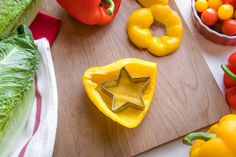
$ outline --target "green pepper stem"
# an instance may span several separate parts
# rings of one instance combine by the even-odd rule
[[[231,79],[236,80],[236,75],[228,68],[226,64],[222,64],[221,67],[223,70]]]
[[[115,4],[114,4],[113,0],[105,0],[106,3],[109,4],[109,8],[106,10],[107,14],[111,16],[113,13],[115,8]]]
[[[192,133],[188,135],[183,139],[183,143],[187,145],[191,146],[194,140],[200,139],[206,141],[208,141],[212,139],[216,138],[216,134],[211,134],[202,132],[198,132],[196,133]]]

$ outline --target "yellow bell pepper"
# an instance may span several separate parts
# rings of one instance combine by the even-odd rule
[[[196,140],[191,149],[190,154],[191,157],[236,157],[236,115],[230,114],[231,115],[227,115],[221,119],[219,123],[214,125],[209,129],[208,133],[204,133],[202,132],[189,134],[189,135],[185,137],[184,142],[186,144],[191,145],[194,140]]]
[[[170,0],[138,0],[139,3],[143,6],[147,8],[151,7],[153,5],[158,3],[167,5],[169,1]]]
[[[169,54],[175,51],[179,46],[181,42],[183,34],[183,26],[181,20],[181,19],[177,13],[171,9],[168,5],[160,4],[157,4],[153,5],[149,8],[142,8],[134,12],[129,18],[127,24],[127,29],[128,35],[131,41],[139,48],[147,49],[149,51],[154,55],[159,56],[164,56]],[[149,29],[154,22],[154,20],[159,22],[165,25],[166,29],[166,35],[163,36],[159,38],[159,37],[152,36],[152,35]]]
[[[87,94],[90,99],[96,106],[99,110],[114,121],[128,128],[133,128],[139,125],[142,121],[149,109],[154,93],[156,82],[157,65],[155,63],[142,60],[133,58],[129,58],[120,60],[106,66],[100,67],[93,67],[87,70],[84,74],[82,79],[85,90]],[[105,94],[102,90],[101,84],[105,82],[115,80],[122,68],[125,68],[130,74],[133,78],[146,77],[150,77],[149,83],[144,92],[143,93],[143,98],[145,106],[143,109],[137,109],[129,107],[119,112],[113,112],[111,108],[112,103],[112,99]],[[128,97],[132,96],[132,91],[126,96]],[[125,86],[121,88],[129,88],[129,86],[125,87]],[[126,89],[129,91],[131,89]]]

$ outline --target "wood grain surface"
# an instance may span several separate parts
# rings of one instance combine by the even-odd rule
[[[83,156],[93,157],[91,156],[101,157],[105,156],[112,157],[133,156],[170,141],[182,136],[190,132],[207,126],[219,120],[220,117],[230,112],[220,91],[212,75],[201,54],[201,51],[192,36],[188,28],[184,23],[185,33],[182,44],[176,53],[162,58],[154,57],[146,51],[135,48],[128,39],[126,32],[126,23],[130,13],[141,7],[135,0],[123,0],[122,6],[115,20],[112,24],[103,27],[95,26],[86,26],[77,21],[64,12],[54,0],[48,0],[45,5],[43,11],[60,18],[63,22],[62,28],[56,40],[52,49],[52,53],[56,71],[57,81],[59,96],[59,121],[55,148],[54,153],[54,157],[74,157]],[[102,114],[92,103],[88,98],[83,88],[81,78],[85,70],[93,66],[102,66],[125,57],[133,57],[156,62],[159,67],[158,72],[157,85],[153,102],[147,115],[142,124],[138,127],[134,129],[127,129],[114,122]],[[171,0],[170,4],[173,9],[177,10],[175,2]]]

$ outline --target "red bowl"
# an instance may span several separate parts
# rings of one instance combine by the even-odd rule
[[[196,9],[195,8],[195,1],[197,0],[192,0],[192,19],[194,24],[200,33],[208,39],[214,42],[215,43],[223,45],[236,45],[236,36],[231,36],[223,34],[220,33],[210,28],[202,22],[202,21],[198,14]]]

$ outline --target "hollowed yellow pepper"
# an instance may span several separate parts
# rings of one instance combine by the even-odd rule
[[[169,54],[175,51],[179,46],[181,42],[183,34],[183,26],[181,20],[181,19],[177,13],[171,9],[168,5],[162,4],[157,4],[153,5],[149,8],[142,8],[134,12],[129,18],[127,24],[127,29],[128,35],[130,39],[138,48],[142,48],[146,49],[152,53],[153,55],[160,56],[164,56]],[[166,35],[163,36],[159,38],[159,37],[152,36],[152,35],[149,29],[154,22],[155,21],[157,21],[165,25],[166,29]]]
[[[143,6],[147,8],[151,7],[153,5],[158,3],[167,5],[169,1],[170,0],[138,0],[139,3]]]
[[[185,137],[184,142],[186,144],[191,145],[194,140],[196,140],[191,149],[190,154],[191,157],[236,157],[236,115],[231,114],[222,118],[219,123],[212,126],[207,133],[199,132],[201,133],[192,133]]]
[[[115,62],[106,66],[100,67],[93,67],[87,70],[84,74],[82,80],[87,94],[90,99],[96,106],[100,111],[113,120],[124,126],[128,128],[133,128],[139,125],[142,121],[146,114],[149,109],[154,93],[156,82],[157,65],[155,63],[142,60],[133,58],[126,58],[128,59],[123,59]],[[126,108],[125,110],[116,113],[111,110],[112,99],[105,94],[102,90],[101,85],[104,82],[108,81],[115,80],[120,71],[124,66],[128,71],[132,77],[136,78],[143,77],[150,77],[149,83],[143,94],[143,99],[145,104],[145,108],[141,110],[136,109],[132,108]]]

